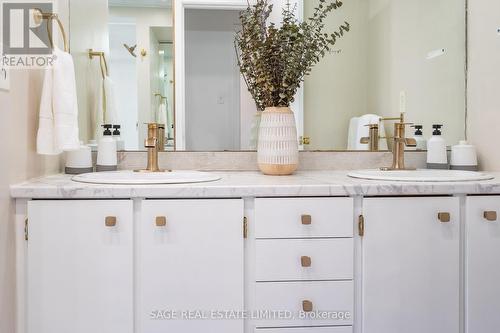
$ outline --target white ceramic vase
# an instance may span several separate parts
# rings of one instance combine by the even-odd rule
[[[262,113],[259,133],[258,148],[258,164],[261,171],[267,175],[289,175],[294,173],[297,169],[299,160],[297,130],[294,114],[289,107],[269,107]]]

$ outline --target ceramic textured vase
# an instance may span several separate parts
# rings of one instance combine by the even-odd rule
[[[267,175],[289,175],[296,171],[298,164],[298,143],[297,132],[294,114],[288,107],[269,107],[262,113],[259,133],[258,148],[258,164],[261,171]]]

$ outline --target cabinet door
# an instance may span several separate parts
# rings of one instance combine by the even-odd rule
[[[459,305],[460,291],[459,246],[460,218],[459,199],[451,197],[412,198],[373,198],[364,200],[363,209],[365,220],[365,235],[362,242],[363,262],[363,333],[423,333],[459,333]],[[438,213],[449,213],[450,219],[448,223],[445,215],[438,218]]]
[[[221,311],[242,311],[244,307],[243,244],[243,200],[224,200],[152,200],[144,201],[142,206],[140,248],[138,291],[140,302],[138,319],[141,333],[163,333],[167,332],[180,333],[200,332],[209,333],[243,333],[243,320],[235,319]]]
[[[29,239],[27,243],[27,321],[28,333],[131,333],[133,329],[132,238],[133,204],[128,200],[92,201],[59,201],[31,201],[28,205],[29,229]],[[114,220],[116,224],[112,226]]]
[[[500,326],[500,258],[500,197],[468,197],[467,202],[467,216],[466,220],[467,232],[466,258],[467,262],[466,292],[467,328],[467,333],[488,332],[497,332]]]

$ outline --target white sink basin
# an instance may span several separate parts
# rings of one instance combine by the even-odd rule
[[[210,173],[194,171],[174,171],[170,172],[148,173],[129,171],[114,171],[110,172],[100,172],[83,174],[74,176],[71,180],[78,182],[96,184],[139,185],[162,184],[175,184],[196,183],[216,181],[222,179],[218,176]]]
[[[492,176],[478,172],[450,170],[430,170],[422,169],[410,171],[383,171],[379,169],[372,170],[361,170],[352,172],[347,175],[351,177],[371,180],[394,181],[417,182],[453,182],[476,181],[490,180],[494,178]]]

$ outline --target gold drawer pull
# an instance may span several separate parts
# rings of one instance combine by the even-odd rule
[[[441,212],[439,213],[438,214],[438,219],[443,223],[447,223],[451,221],[451,217],[450,213],[446,212]]]
[[[311,257],[307,256],[302,256],[301,259],[301,266],[306,268],[307,267],[311,267],[312,262]]]
[[[302,300],[302,308],[304,312],[312,312],[313,310],[313,304],[312,302],[308,300],[304,300],[303,302]]]
[[[159,227],[165,227],[167,223],[167,221],[165,216],[157,216],[156,219],[156,226]]]
[[[105,219],[105,226],[108,227],[112,227],[116,226],[117,220],[118,219],[114,216],[107,216]]]
[[[484,218],[488,221],[492,222],[497,221],[497,212],[495,211],[485,211],[484,214]]]
[[[302,225],[311,225],[312,223],[312,219],[311,215],[302,215],[301,218]]]

